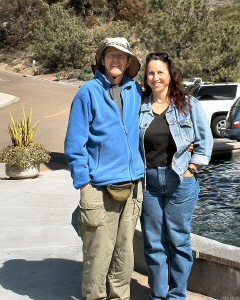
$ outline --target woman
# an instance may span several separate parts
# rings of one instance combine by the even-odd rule
[[[181,77],[172,59],[165,53],[152,53],[147,56],[144,83],[146,94],[141,108],[140,123],[141,146],[145,161],[146,169],[143,208],[141,219],[142,230],[144,239],[144,250],[149,272],[149,283],[151,290],[150,299],[186,299],[187,282],[193,262],[191,243],[191,221],[199,193],[199,184],[196,173],[200,165],[208,164],[211,156],[213,141],[208,120],[198,100],[186,94],[182,86]],[[194,143],[195,147],[193,152],[188,151],[189,143]]]

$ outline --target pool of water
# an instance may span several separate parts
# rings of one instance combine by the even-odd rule
[[[240,152],[229,159],[225,160],[216,158],[212,160],[208,166],[205,166],[199,171],[198,176],[200,184],[200,189],[201,189],[197,206],[193,217],[192,226],[192,232],[198,235],[213,239],[223,243],[240,247]]]

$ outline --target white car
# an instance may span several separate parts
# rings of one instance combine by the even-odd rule
[[[215,83],[199,85],[194,87],[189,92],[200,101],[202,106],[205,111],[209,121],[212,131],[214,137],[221,138],[220,128],[226,128],[226,117],[232,105],[236,99],[240,97],[240,82],[231,82],[229,83]]]

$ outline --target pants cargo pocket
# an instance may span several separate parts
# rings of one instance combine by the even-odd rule
[[[105,216],[105,212],[104,207],[102,193],[101,189],[97,187],[91,186],[91,187],[81,192],[80,206],[80,210],[78,218],[80,224],[89,226],[96,227],[100,225],[103,225]]]
[[[138,218],[141,214],[142,210],[142,200],[139,198],[134,198],[136,199],[132,199],[133,203],[133,218],[134,220]]]

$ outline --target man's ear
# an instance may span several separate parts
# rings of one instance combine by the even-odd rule
[[[132,58],[129,56],[128,58],[127,67],[129,67],[132,61]]]
[[[101,61],[103,66],[105,66],[104,58],[102,56]]]

